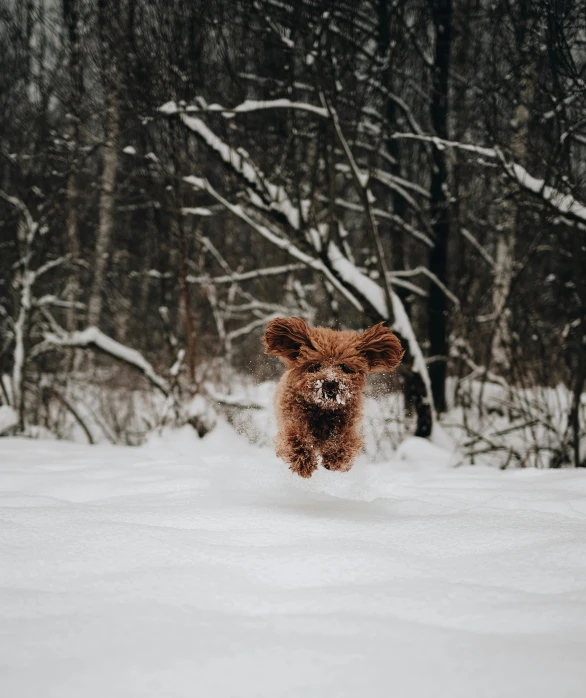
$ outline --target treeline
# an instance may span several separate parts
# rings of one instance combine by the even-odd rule
[[[75,333],[94,326],[110,339],[139,350],[158,374],[180,380],[197,391],[207,366],[221,362],[242,370],[264,370],[257,341],[267,320],[276,315],[296,314],[318,323],[357,329],[383,318],[395,327],[408,351],[402,376],[407,408],[415,413],[415,432],[426,437],[448,405],[447,377],[471,377],[519,388],[565,384],[572,394],[565,430],[579,464],[581,402],[586,375],[586,5],[568,0],[373,0],[361,2],[175,0],[0,0],[0,372],[4,374],[3,400],[16,408],[23,428],[36,399],[32,376],[63,371],[54,351],[56,342],[77,347]],[[80,369],[79,359],[67,363],[67,370]]]

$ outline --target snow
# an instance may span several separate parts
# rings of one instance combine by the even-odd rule
[[[222,423],[201,442],[190,428],[165,433],[139,449],[0,438],[0,610],[1,694],[10,697],[39,696],[64,698],[233,696],[246,697],[397,696],[442,698],[582,696],[586,677],[586,473],[579,470],[498,470],[480,467],[452,467],[450,453],[415,437],[404,442],[393,460],[373,465],[360,460],[347,475],[319,469],[308,482],[295,476],[269,451],[251,447]]]
[[[234,114],[252,112],[261,110],[276,109],[278,108],[300,110],[310,112],[322,117],[327,117],[327,110],[310,103],[302,102],[296,102],[286,98],[260,101],[256,100],[246,100],[240,104],[232,108],[226,108],[219,105],[212,105],[208,107],[206,111],[214,111],[222,113],[223,116]]]
[[[1,435],[7,432],[11,429],[18,425],[19,420],[18,415],[15,410],[11,407],[7,405],[0,405],[0,435]]]
[[[351,262],[344,256],[334,242],[329,242],[328,257],[333,267],[344,281],[359,291],[377,311],[381,317],[388,317],[387,305],[384,292],[381,286],[364,274]],[[431,395],[431,385],[424,357],[402,302],[397,294],[391,291],[393,318],[393,328],[406,339],[413,357],[413,370],[420,374],[426,388],[427,396]]]
[[[388,317],[388,311],[385,296],[382,287],[357,268],[355,264],[348,260],[335,243],[331,240],[328,247],[328,258],[333,268],[346,283],[359,291],[364,298],[367,298],[369,303],[381,317]]]
[[[523,167],[515,162],[510,169],[519,183],[524,187],[530,191],[541,196],[545,200],[562,213],[569,213],[586,222],[586,206],[570,195],[558,191],[552,187],[545,184],[544,179],[538,179],[529,174]]]
[[[289,109],[305,111],[309,112],[324,118],[328,116],[327,110],[323,108],[310,103],[293,101],[286,98],[279,98],[271,100],[247,100],[231,108],[225,107],[219,104],[206,105],[202,107],[192,106],[187,108],[187,112],[192,113],[204,112],[213,113],[218,113],[225,117],[230,117],[237,114],[253,112],[274,109]],[[175,103],[171,101],[166,103],[159,108],[160,112],[167,115],[172,115],[180,111]]]
[[[249,182],[254,185],[258,182],[258,175],[252,166],[246,161],[242,154],[231,148],[212,132],[201,119],[182,113],[180,117],[183,123],[191,130],[199,135],[210,148],[217,152],[224,162],[231,165]]]
[[[180,212],[184,215],[189,215],[202,216],[206,217],[212,215],[212,211],[210,209],[202,207],[182,207]]]
[[[89,327],[82,331],[61,334],[45,333],[45,343],[48,345],[70,347],[80,347],[93,346],[139,369],[151,383],[160,389],[163,393],[168,394],[170,389],[166,381],[158,375],[150,363],[143,357],[141,353],[114,340],[100,331],[97,327]]]
[[[332,285],[354,305],[357,309],[362,310],[361,304],[336,278],[324,264],[322,260],[307,254],[298,248],[287,238],[282,237],[274,230],[253,220],[242,206],[233,204],[220,195],[207,180],[194,176],[187,176],[182,179],[188,183],[199,189],[204,189],[228,210],[245,222],[253,229],[276,246],[287,251],[291,256],[324,275]],[[275,200],[271,206],[285,215],[292,216],[295,212],[287,198],[280,201]],[[282,188],[267,184],[271,193],[282,191]]]
[[[236,272],[229,274],[219,276],[211,277],[209,275],[201,276],[188,275],[187,279],[189,283],[203,283],[226,284],[256,279],[261,277],[279,275],[288,273],[292,271],[298,271],[306,266],[299,263],[288,264],[256,269],[246,272]]]
[[[399,296],[393,291],[391,297],[393,305],[393,311],[394,321],[393,328],[406,339],[413,358],[412,370],[419,374],[425,386],[426,392],[426,399],[429,400],[432,395],[431,384],[426,362],[412,325],[404,306]],[[437,425],[437,421],[433,404],[430,404],[433,420],[432,435],[432,439],[441,438],[436,429]]]
[[[426,136],[418,134],[395,133],[392,138],[410,139],[432,142],[440,151],[447,147],[454,148],[477,154],[490,159],[497,159],[502,161],[506,171],[524,188],[541,197],[553,207],[563,214],[569,214],[582,221],[586,222],[586,205],[576,199],[572,195],[561,192],[546,184],[545,180],[536,178],[518,163],[506,163],[501,151],[497,148],[489,148],[442,139],[435,136]]]

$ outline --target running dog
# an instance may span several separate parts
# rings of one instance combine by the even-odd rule
[[[359,333],[352,331],[337,331],[321,327],[311,329],[303,318],[276,318],[268,324],[263,340],[267,354],[280,357],[287,369],[278,384],[275,399],[278,434],[276,440],[276,452],[300,477],[309,478],[319,465],[331,471],[347,472],[364,444],[359,430],[362,417],[363,391],[367,374],[373,371],[393,371],[400,363],[404,353],[398,338],[381,323]]]

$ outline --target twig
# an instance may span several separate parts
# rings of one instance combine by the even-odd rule
[[[49,387],[49,389],[52,393],[68,410],[72,415],[82,429],[86,435],[89,444],[94,445],[95,442],[89,429],[77,411],[69,401],[57,390],[53,387]]]

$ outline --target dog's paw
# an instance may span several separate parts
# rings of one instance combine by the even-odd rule
[[[338,461],[334,459],[330,459],[326,460],[324,458],[323,467],[330,471],[343,472],[348,472],[351,468],[354,462],[350,461]]]
[[[297,464],[293,464],[295,465],[290,465],[290,469],[301,477],[306,478],[310,478],[315,470],[317,469],[315,465],[311,464],[305,464],[301,465]]]

